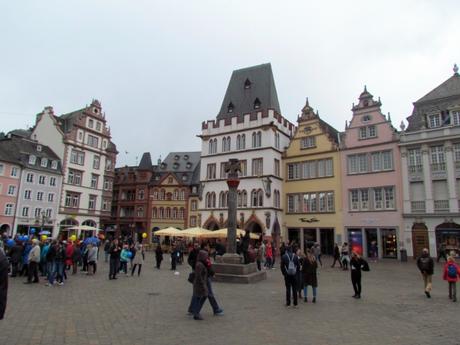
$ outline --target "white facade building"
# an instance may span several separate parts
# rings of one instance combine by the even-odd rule
[[[239,228],[270,236],[278,235],[282,221],[281,192],[284,173],[281,167],[282,153],[288,145],[295,129],[294,125],[281,116],[270,64],[266,64],[234,71],[231,78],[220,112],[216,120],[204,122],[202,126],[202,147],[200,176],[201,186],[200,217],[202,226],[209,229],[223,228],[227,226],[227,206],[228,187],[226,181],[225,164],[231,159],[239,159],[241,163],[240,183],[238,188],[237,223]]]

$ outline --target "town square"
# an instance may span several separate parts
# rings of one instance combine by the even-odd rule
[[[0,344],[317,344],[459,344],[457,287],[460,276],[460,83],[457,18],[451,10],[457,3],[377,1],[315,3],[296,0],[285,4],[274,1],[141,1],[134,3],[104,0],[61,3],[49,1],[0,4],[0,31],[6,33],[0,68],[5,81],[0,89]]]

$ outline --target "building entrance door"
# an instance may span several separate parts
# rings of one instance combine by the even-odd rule
[[[413,225],[412,230],[412,237],[413,253],[413,257],[415,258],[419,257],[422,253],[423,248],[428,248],[429,250],[429,243],[428,230],[425,224],[424,224],[417,223]]]
[[[328,229],[320,229],[320,237],[321,253],[325,254],[326,255],[333,255],[334,241],[334,229],[330,228]]]

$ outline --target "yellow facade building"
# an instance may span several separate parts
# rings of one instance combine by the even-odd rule
[[[282,226],[283,240],[287,242],[296,241],[302,249],[316,242],[320,244],[323,254],[332,254],[335,242],[342,242],[343,234],[341,196],[339,144],[339,132],[325,122],[320,119],[318,113],[314,113],[307,100],[306,104],[297,120],[298,124],[296,133],[284,154],[283,163],[285,171],[283,203],[285,215]]]

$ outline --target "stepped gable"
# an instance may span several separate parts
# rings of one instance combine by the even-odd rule
[[[281,113],[272,71],[271,64],[267,63],[233,71],[232,75],[225,94],[220,111],[217,116],[217,120],[226,119],[236,116],[241,116],[259,110],[273,109],[277,114]]]

